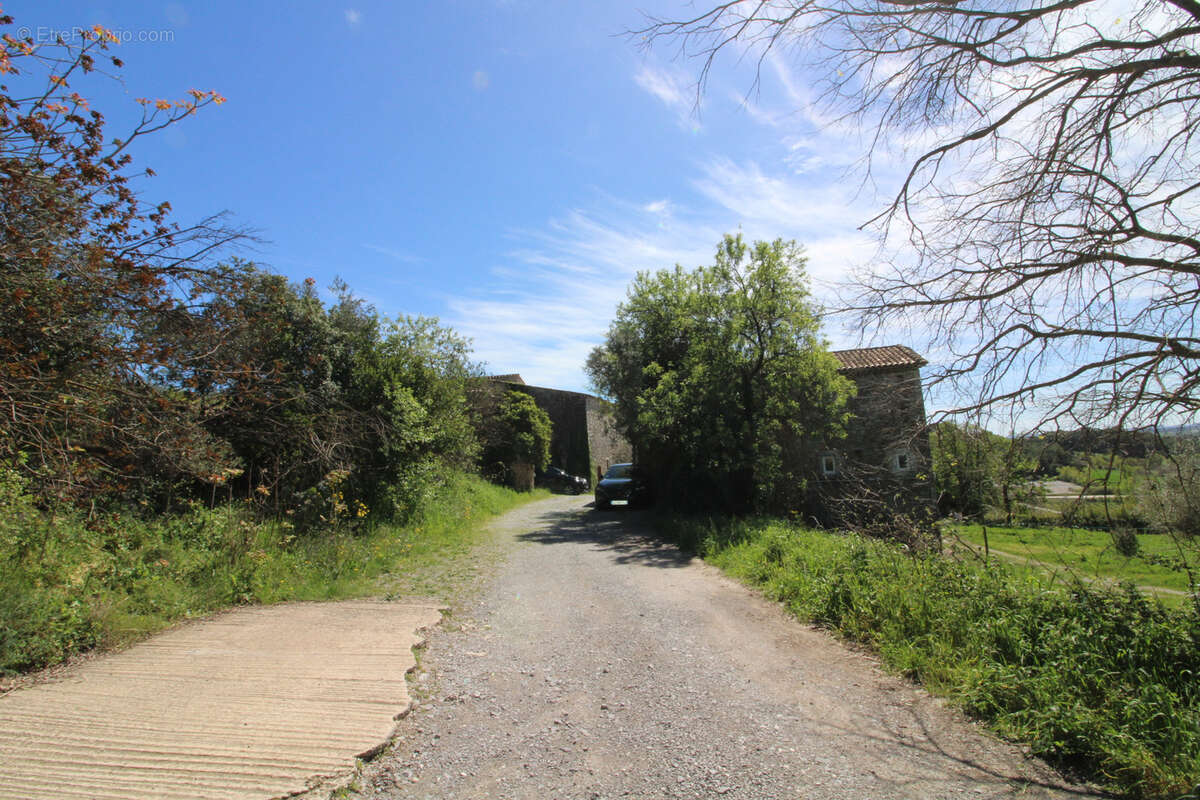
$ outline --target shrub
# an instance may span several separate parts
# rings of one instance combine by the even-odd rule
[[[72,509],[38,513],[19,484],[0,471],[0,675],[24,672],[60,662],[74,653],[99,646],[117,647],[178,620],[231,605],[296,600],[319,600],[360,595],[376,590],[375,579],[387,571],[418,574],[434,563],[465,553],[474,540],[479,520],[516,505],[518,494],[454,472],[438,483],[406,525],[313,526],[299,535],[291,522],[262,522],[246,502],[211,509],[195,503],[181,514],[144,519],[128,512],[90,518]],[[422,586],[422,594],[436,594],[441,588]],[[23,508],[23,514],[4,513]]]
[[[996,564],[986,567],[851,534],[819,532],[773,522],[664,518],[663,530],[722,568],[755,585],[796,614],[877,649],[890,666],[952,699],[1007,737],[1028,743],[1035,754],[1080,771],[1131,797],[1174,797],[1188,790],[1200,772],[1200,616],[1196,609],[1176,611],[1146,599],[1132,586],[1114,590],[1080,584],[1065,592]]]

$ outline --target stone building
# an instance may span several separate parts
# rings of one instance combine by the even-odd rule
[[[612,464],[632,461],[633,447],[616,429],[605,400],[588,394],[528,385],[518,374],[492,376],[491,380],[532,396],[539,407],[546,412],[552,421],[551,454],[551,465],[559,467],[572,474],[587,477],[594,481],[598,470],[604,471]]]
[[[855,495],[870,495],[888,502],[924,504],[933,499],[930,443],[927,429],[920,369],[928,361],[903,344],[831,352],[841,364],[840,372],[855,382],[858,391],[850,406],[853,417],[848,426],[846,438],[830,445],[819,457],[817,489],[826,498],[851,498]]]

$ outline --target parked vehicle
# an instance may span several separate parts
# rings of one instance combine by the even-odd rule
[[[585,478],[572,475],[557,467],[551,466],[544,472],[538,475],[536,479],[536,485],[557,492],[576,494],[581,494],[587,491],[589,487],[589,481]]]
[[[613,464],[595,488],[595,508],[606,509],[613,505],[623,505],[634,506],[647,505],[653,502],[653,496],[649,478],[644,469],[631,463]]]

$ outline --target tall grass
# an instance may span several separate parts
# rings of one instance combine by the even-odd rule
[[[719,567],[786,605],[793,613],[874,648],[888,665],[954,701],[969,713],[989,722],[1002,736],[1027,743],[1034,753],[1132,798],[1178,797],[1200,779],[1200,615],[1193,609],[1173,611],[1147,599],[1131,587],[1117,590],[1077,585],[1065,591],[997,564],[990,567],[908,552],[897,545],[856,536],[806,530],[782,523],[668,518],[662,522],[665,532]]]
[[[19,487],[0,486],[0,676],[49,666],[90,647],[117,647],[178,620],[233,605],[298,600],[326,600],[371,594],[384,573],[419,573],[447,559],[461,558],[478,540],[482,521],[530,498],[470,476],[451,475],[404,526],[366,523],[353,528],[335,526],[299,534],[286,522],[258,522],[245,506],[232,505],[211,509],[199,507],[178,516],[141,519],[127,513],[89,519],[75,512],[48,514],[37,512]]]

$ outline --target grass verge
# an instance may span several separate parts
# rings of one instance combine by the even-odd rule
[[[213,509],[199,508],[178,516],[141,519],[125,514],[90,520],[74,513],[40,514],[30,506],[5,508],[9,513],[0,524],[0,675],[11,675],[49,666],[87,649],[119,647],[183,619],[233,605],[298,600],[333,600],[379,593],[385,577],[407,576],[402,587],[423,586],[418,576],[428,573],[444,576],[451,565],[461,565],[481,537],[482,523],[491,517],[545,493],[521,494],[466,475],[453,475],[433,494],[407,525],[382,524],[296,533],[287,522],[257,522],[247,509],[233,505]],[[442,581],[422,593],[443,600],[449,583]]]
[[[812,531],[773,521],[711,520],[666,517],[660,523],[663,532],[728,573],[758,588],[802,619],[820,624],[876,650],[887,665],[951,700],[1007,738],[1026,743],[1033,753],[1130,798],[1172,798],[1182,794],[1200,780],[1200,612],[1169,609],[1134,590],[1076,584],[1067,589],[996,563],[986,567],[932,555],[915,555],[896,545],[854,535]]]
[[[1167,588],[1179,592],[1188,592],[1192,589],[1188,568],[1200,562],[1200,555],[1195,546],[1176,539],[1167,534],[1125,534],[1134,540],[1133,555],[1124,555],[1119,552],[1112,533],[1065,527],[1030,528],[993,526],[987,528],[989,547],[1019,558],[1028,559],[1062,569],[1068,578],[1076,576],[1115,581],[1127,580],[1142,586]],[[980,549],[984,547],[983,526],[976,524],[952,525],[952,530],[973,546]],[[1176,598],[1172,605],[1178,605],[1185,598]]]

